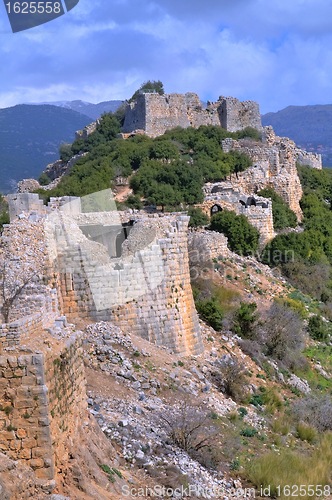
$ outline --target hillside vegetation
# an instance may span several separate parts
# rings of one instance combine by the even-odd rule
[[[303,194],[300,204],[303,211],[303,232],[291,232],[287,234],[280,234],[267,245],[262,254],[262,261],[272,266],[279,266],[282,272],[293,285],[327,303],[326,307],[330,310],[332,299],[331,265],[332,261],[332,213],[331,209],[332,195],[332,171],[328,169],[318,170],[305,166],[299,166],[298,169],[303,190]]]
[[[229,174],[240,172],[251,166],[252,162],[246,155],[236,152],[224,153],[220,147],[220,141],[227,137],[251,137],[258,138],[257,131],[249,128],[237,133],[230,133],[220,127],[203,126],[198,129],[186,129],[176,128],[155,139],[144,136],[131,137],[125,141],[116,138],[120,130],[119,122],[114,115],[105,113],[102,117],[96,131],[89,135],[87,139],[75,140],[71,147],[73,155],[83,151],[90,153],[77,162],[68,176],[64,177],[56,188],[47,192],[39,191],[44,197],[69,195],[76,196],[83,196],[96,191],[109,188],[111,180],[118,175],[127,177],[131,176],[130,185],[136,195],[144,197],[149,204],[174,207],[181,203],[192,204],[201,202],[203,198],[202,187],[205,182],[225,179]]]

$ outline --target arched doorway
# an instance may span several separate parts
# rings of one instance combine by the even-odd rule
[[[210,215],[211,217],[217,213],[222,211],[222,207],[220,207],[220,206],[216,204],[212,206],[210,211]]]
[[[251,197],[250,196],[247,200],[247,206],[256,206],[256,202],[255,198]]]

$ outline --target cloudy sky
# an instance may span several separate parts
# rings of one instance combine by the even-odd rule
[[[237,97],[241,100],[254,100],[259,101],[261,112],[276,111],[290,105],[326,104],[332,102],[332,0],[80,0],[79,4],[67,14],[45,25],[15,34],[11,32],[4,5],[0,4],[0,58],[1,64],[0,89],[0,108],[20,103],[80,99],[96,103],[104,100],[128,98],[147,79],[162,80],[166,92],[197,92],[202,100],[217,100],[219,95]]]

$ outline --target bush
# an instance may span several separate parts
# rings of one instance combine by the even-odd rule
[[[258,142],[262,140],[262,135],[260,131],[252,127],[247,127],[242,130],[237,132],[237,135],[238,139],[246,138],[250,138]]]
[[[45,186],[49,184],[50,184],[51,180],[50,179],[44,171],[40,176],[38,180],[38,181],[41,186]]]
[[[296,418],[305,423],[316,428],[318,432],[322,433],[328,431],[332,431],[332,403],[331,398],[327,396],[323,397],[319,397],[311,394],[296,402],[292,408],[293,413]]]
[[[257,193],[260,196],[267,198],[271,198],[272,202],[273,222],[275,230],[280,230],[289,227],[293,228],[297,226],[297,217],[296,215],[276,192],[271,188],[265,188]]]
[[[308,314],[304,304],[299,300],[295,300],[288,297],[284,298],[277,298],[277,297],[274,299],[275,303],[276,303],[282,307],[287,307],[289,308],[296,313],[298,313],[301,318],[304,319],[306,318]]]
[[[188,211],[188,215],[190,216],[189,225],[189,227],[201,227],[207,225],[209,222],[209,217],[203,212],[201,208],[196,208],[190,207]]]
[[[219,305],[216,299],[213,297],[210,299],[204,300],[200,300],[196,302],[196,308],[198,313],[203,320],[213,328],[219,332],[222,328],[222,321],[224,317],[224,313],[222,308]]]
[[[245,428],[247,429],[243,429],[240,431],[240,435],[246,437],[254,437],[259,432],[256,429],[252,428]]]
[[[215,371],[211,374],[214,382],[220,391],[236,400],[242,401],[245,397],[245,393],[244,386],[246,381],[245,374],[245,365],[235,357],[226,356],[217,362]]]
[[[212,216],[210,225],[208,229],[223,233],[228,239],[228,245],[231,250],[241,255],[249,255],[255,252],[258,247],[260,232],[249,223],[247,217],[244,215],[236,215],[235,212],[228,210],[224,210]]]
[[[266,314],[264,322],[257,333],[258,342],[262,345],[266,355],[283,362],[287,365],[290,362],[291,354],[300,350],[304,344],[304,340],[302,330],[303,323],[298,313],[295,312],[285,305],[275,302],[270,307]]]
[[[325,323],[320,315],[314,315],[309,318],[308,327],[309,334],[314,340],[323,341],[327,340],[328,336],[327,328]]]
[[[58,149],[59,155],[61,160],[65,163],[66,163],[71,159],[73,155],[72,146],[70,143],[61,143]]]
[[[143,208],[143,204],[139,196],[137,195],[129,195],[127,199],[125,201],[125,205],[133,209],[135,209],[139,210]]]
[[[315,442],[317,439],[317,432],[315,428],[303,422],[299,422],[297,426],[297,436],[302,440],[304,440],[311,444]]]
[[[233,320],[232,331],[241,337],[249,339],[253,337],[254,334],[255,324],[259,316],[253,312],[257,309],[257,305],[255,302],[249,303],[245,303],[241,302],[240,308],[238,310],[235,314]]]
[[[179,408],[173,407],[168,413],[163,412],[158,413],[155,418],[157,424],[163,428],[172,444],[182,449],[195,459],[206,466],[215,467],[216,463],[221,457],[218,449],[216,446],[216,437],[218,433],[218,425],[215,424],[215,420],[211,418],[211,412],[198,405],[191,404],[188,399],[180,401]]]

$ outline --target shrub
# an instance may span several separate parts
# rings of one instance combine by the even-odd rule
[[[51,180],[50,179],[44,171],[40,176],[38,180],[38,181],[41,186],[45,186],[49,184],[50,184]]]
[[[308,327],[309,335],[315,340],[321,341],[325,341],[328,337],[328,333],[327,330],[326,325],[321,316],[319,315],[314,315],[309,318]]]
[[[239,406],[238,411],[240,418],[244,419],[242,418],[249,413],[248,412],[246,409],[247,408],[241,407],[240,407]]]
[[[332,430],[332,402],[330,396],[320,397],[311,394],[303,398],[302,398],[293,405],[292,410],[295,417],[301,421],[306,423],[311,426],[315,427],[317,431],[321,433]]]
[[[198,313],[203,320],[213,328],[218,331],[222,329],[222,321],[224,317],[224,313],[222,308],[219,305],[216,299],[213,297],[210,299],[196,301],[196,308]]]
[[[236,215],[235,212],[226,209],[212,216],[210,225],[208,229],[223,233],[228,239],[228,245],[231,250],[241,255],[248,255],[254,253],[258,247],[260,232],[249,223],[247,217],[243,215]]]
[[[170,411],[165,414],[165,412],[157,413],[155,419],[158,425],[162,425],[169,438],[172,443],[185,451],[199,462],[209,466],[214,467],[221,457],[216,446],[216,436],[218,433],[218,426],[215,426],[215,421],[211,417],[211,412],[206,411],[203,407],[190,403],[188,399],[181,401],[178,408],[172,407]]]
[[[263,406],[264,404],[264,402],[261,395],[257,394],[255,394],[251,397],[250,402],[250,404],[252,404],[257,407],[258,406]]]
[[[139,210],[143,208],[143,204],[140,198],[140,196],[136,195],[129,195],[127,199],[125,201],[125,205],[133,209],[135,209]]]
[[[311,444],[317,439],[317,432],[315,428],[303,422],[299,422],[297,426],[297,435],[301,440],[305,440]]]
[[[294,312],[298,313],[301,318],[304,319],[306,318],[308,314],[304,304],[303,302],[299,300],[295,300],[289,297],[281,298],[276,297],[274,300],[278,305],[283,306],[290,308]]]
[[[73,154],[72,148],[71,144],[67,143],[61,143],[58,150],[60,158],[64,163],[66,163],[72,158]]]
[[[241,302],[240,308],[238,310],[235,314],[233,320],[232,331],[238,335],[244,338],[252,338],[254,334],[255,324],[259,316],[253,312],[257,310],[257,305],[255,302],[249,303],[245,303]]]
[[[188,210],[188,214],[190,217],[189,223],[189,227],[199,227],[206,226],[209,222],[209,217],[203,212],[201,208],[196,208],[190,207]]]
[[[292,354],[300,350],[304,344],[304,340],[302,330],[302,321],[297,313],[282,303],[274,302],[266,313],[264,322],[257,332],[257,340],[262,347],[266,355],[282,362],[287,367],[291,366]]]
[[[225,356],[225,357],[217,362],[215,371],[211,374],[214,382],[220,391],[236,400],[243,400],[245,396],[244,386],[245,384],[245,367],[244,363],[239,361],[236,357]]]
[[[246,437],[255,437],[258,432],[256,429],[252,428],[245,428],[240,431],[240,435]]]

